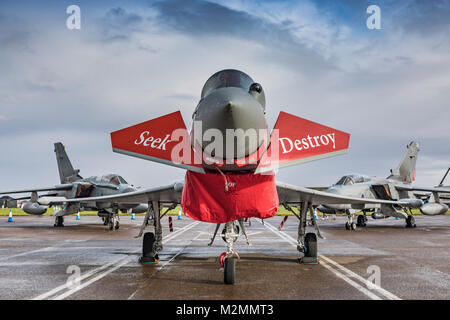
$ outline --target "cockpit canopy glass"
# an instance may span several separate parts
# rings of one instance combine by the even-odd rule
[[[116,174],[108,174],[101,177],[101,182],[104,183],[108,183],[116,185],[123,184],[128,184],[122,177]]]
[[[216,73],[209,78],[202,89],[201,98],[203,98],[209,94],[213,90],[218,88],[229,87],[238,87],[242,88],[247,91],[248,91],[253,82],[252,78],[251,78],[246,74],[238,70],[229,69],[223,70]]]
[[[339,180],[335,185],[351,185],[370,181],[370,178],[366,176],[362,175],[346,175],[348,176],[344,176],[341,178]]]

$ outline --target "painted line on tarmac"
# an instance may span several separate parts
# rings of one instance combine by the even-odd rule
[[[12,255],[10,256],[2,257],[1,256],[0,261],[2,261],[14,258],[31,254],[39,252],[47,251],[56,247],[44,247],[46,248],[42,248],[30,251],[24,252],[17,254]]]
[[[131,257],[121,258],[108,263],[89,271],[79,277],[80,282],[106,269],[108,269],[97,276],[78,286],[76,288],[70,289],[66,283],[55,288],[51,290],[32,299],[33,300],[43,300],[49,298],[53,300],[60,300],[65,298],[80,290],[97,281],[126,264],[133,260]],[[188,230],[201,223],[197,221],[191,223],[180,229],[168,236],[163,240],[163,244],[175,238],[183,233]],[[51,297],[65,289],[68,289],[68,291],[55,297]],[[132,253],[137,253],[142,249],[138,249],[131,252]]]
[[[401,300],[399,297],[371,282],[360,276],[331,259],[322,255],[318,255],[322,260],[320,264],[332,272],[338,277],[346,282],[370,298],[374,300],[381,300],[382,298],[372,292],[373,291],[384,296],[385,297],[390,300]],[[269,223],[265,222],[265,226],[274,233],[294,246],[297,247],[297,241],[292,237],[283,231],[280,231]],[[367,288],[364,287],[352,280],[350,277],[360,281],[363,284],[367,286]],[[347,275],[332,267],[332,265],[339,269],[347,274]]]
[[[133,292],[126,300],[130,300],[134,298],[138,292],[142,290],[146,285],[152,279],[164,268],[178,257],[192,242],[197,240],[202,236],[204,232],[200,231],[196,237],[192,239],[189,243],[182,247],[178,252],[171,256],[171,258],[164,263],[164,264],[157,268],[157,271],[154,273],[140,285],[138,289]]]

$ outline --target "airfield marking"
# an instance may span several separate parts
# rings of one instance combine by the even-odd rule
[[[69,290],[55,297],[51,298],[53,300],[60,300],[65,298],[99,280],[110,273],[118,269],[122,266],[130,262],[133,258],[128,257],[115,260],[104,265],[89,271],[84,274],[80,276],[80,281],[92,276],[103,270],[113,266],[112,268],[107,270],[77,287]],[[173,239],[188,230],[201,223],[197,221],[191,223],[176,231],[167,237],[163,240],[163,244]],[[69,289],[65,283],[51,290],[32,299],[33,300],[42,300],[52,296],[65,289]],[[141,249],[133,250],[132,253],[138,253]]]
[[[191,240],[188,244],[184,246],[175,254],[161,266],[157,268],[157,271],[151,275],[148,279],[146,279],[144,283],[127,298],[127,300],[131,300],[145,285],[147,283],[157,274],[165,267],[170,263],[176,259],[192,242],[197,240],[202,236],[204,232],[200,231],[196,237]]]
[[[9,259],[18,257],[26,255],[35,253],[49,250],[56,247],[52,246],[50,247],[48,247],[34,250],[25,252],[22,253],[9,256],[0,258],[0,261],[8,260]]]
[[[381,298],[369,290],[375,291],[380,294],[391,300],[402,300],[399,297],[360,276],[329,258],[320,254],[319,256],[322,260],[320,264],[326,268],[331,271],[338,277],[369,297],[374,300],[381,300]],[[296,240],[288,234],[283,231],[280,231],[269,223],[265,221],[263,226],[265,226],[274,233],[291,244],[296,247],[297,245],[297,240]],[[372,288],[370,290],[365,288],[348,277],[354,278],[369,286],[368,287]],[[348,276],[333,268],[331,265],[333,265],[341,270],[347,274]]]

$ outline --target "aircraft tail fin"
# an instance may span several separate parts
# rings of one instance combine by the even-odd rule
[[[61,183],[72,182],[83,178],[79,174],[79,169],[74,169],[65,151],[65,147],[60,141],[54,144],[55,149],[54,149],[56,156],[59,174]]]
[[[391,179],[395,179],[402,182],[407,183],[411,183],[415,181],[415,174],[417,157],[420,150],[420,146],[419,142],[414,141],[407,144],[407,150],[402,160],[396,169],[394,170],[391,169],[391,175],[387,178]]]

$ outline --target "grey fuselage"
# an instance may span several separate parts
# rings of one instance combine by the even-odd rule
[[[121,176],[114,174],[107,174],[109,175],[97,176],[93,176],[76,180],[71,182],[73,188],[49,194],[50,195],[60,197],[64,197],[69,199],[91,197],[114,195],[137,191],[137,188],[125,181]],[[112,203],[103,203],[92,202],[88,203],[82,203],[80,207],[84,210],[97,211],[105,211],[110,213],[114,209],[126,210],[131,209],[136,213],[141,213],[147,211],[147,204],[142,204],[138,205],[132,204],[128,205],[124,204],[114,207]]]
[[[372,199],[397,200],[408,198],[415,198],[407,191],[398,191],[394,186],[406,186],[410,185],[393,179],[377,177],[369,177],[361,175],[349,175],[341,178],[338,182],[327,189],[326,192],[349,197]],[[361,210],[352,209],[351,204],[342,204],[334,205],[329,204],[322,206],[333,211],[343,212],[349,210],[356,212]],[[366,204],[364,209],[371,210],[379,208],[379,204]]]

